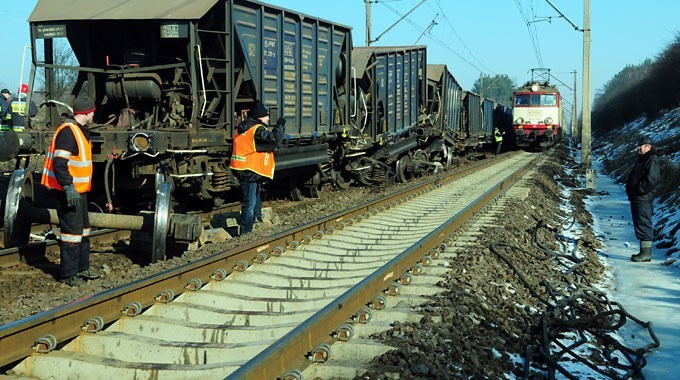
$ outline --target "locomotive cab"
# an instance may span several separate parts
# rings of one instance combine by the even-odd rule
[[[514,92],[513,97],[513,124],[517,145],[523,147],[545,147],[553,144],[559,133],[562,111],[561,98],[558,88],[547,81],[541,82],[532,80]]]

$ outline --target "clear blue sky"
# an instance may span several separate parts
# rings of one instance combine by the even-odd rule
[[[411,45],[416,43],[428,45],[428,62],[447,64],[464,89],[470,89],[482,71],[486,75],[506,74],[519,85],[530,78],[530,69],[541,66],[550,68],[557,78],[572,88],[574,68],[578,71],[577,85],[579,93],[582,87],[581,79],[583,46],[583,34],[577,31],[544,0],[427,0],[411,14],[382,37],[375,45]],[[680,0],[591,0],[591,89],[593,94],[627,65],[638,64],[661,53],[680,31]],[[3,0],[0,15],[5,30],[0,65],[0,85],[14,91],[18,87],[24,46],[29,44],[27,19],[37,0]],[[268,3],[353,27],[354,46],[365,46],[365,4],[363,0],[267,0]],[[372,5],[372,38],[376,38],[398,19],[423,0],[380,0]],[[583,28],[583,0],[550,0],[569,20],[579,27]],[[533,44],[526,22],[536,19],[544,20],[530,24],[535,39]],[[436,23],[428,34],[421,35],[434,18]],[[563,95],[570,99],[574,94],[562,86]],[[24,78],[28,78],[28,67],[24,67]]]

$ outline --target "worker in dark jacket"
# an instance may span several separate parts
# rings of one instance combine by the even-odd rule
[[[84,96],[76,98],[73,109],[73,120],[66,120],[55,132],[45,163],[41,183],[52,191],[59,203],[57,209],[61,237],[60,256],[60,272],[62,280],[70,286],[78,286],[83,284],[82,278],[89,280],[99,278],[100,274],[90,269],[89,261],[90,251],[90,226],[87,208],[87,194],[90,190],[92,178],[92,153],[87,124],[92,121],[95,110],[95,103],[90,97]]]
[[[651,261],[651,256],[653,236],[653,228],[652,224],[653,212],[653,204],[656,188],[660,180],[660,172],[658,156],[652,145],[652,141],[647,137],[643,137],[637,148],[637,152],[638,156],[637,161],[628,176],[626,183],[626,192],[631,205],[632,217],[636,236],[640,241],[640,252],[632,256],[631,260],[635,262],[646,262]]]
[[[240,225],[242,235],[252,231],[254,222],[262,220],[261,203],[261,186],[264,181],[273,179],[275,167],[274,156],[274,151],[281,143],[285,134],[285,124],[286,120],[282,117],[277,120],[277,125],[271,131],[268,127],[269,121],[269,113],[262,103],[256,102],[249,112],[249,116],[237,127],[234,139],[230,166],[235,176],[239,179],[242,192],[242,205]]]
[[[506,132],[501,132],[498,127],[495,127],[494,130],[495,151],[495,155],[499,155],[501,151],[502,142],[503,140],[503,136]]]
[[[19,93],[18,97],[13,97],[10,104],[11,108],[11,121],[12,129],[16,131],[24,131],[26,126],[26,116],[35,117],[38,111],[37,107],[34,101],[32,99],[28,105],[26,101],[29,88],[25,83],[19,89]]]
[[[9,90],[5,88],[0,91],[0,130],[5,131],[11,129],[11,107],[10,103],[11,99],[11,94]]]

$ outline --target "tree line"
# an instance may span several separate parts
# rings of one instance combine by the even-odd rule
[[[617,74],[596,94],[592,114],[592,130],[594,135],[601,135],[612,129],[617,128],[644,115],[652,118],[661,111],[675,108],[680,105],[680,54],[680,33],[673,42],[655,59],[647,59],[638,65],[629,65]]]

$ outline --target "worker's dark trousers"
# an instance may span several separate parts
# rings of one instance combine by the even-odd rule
[[[78,272],[89,269],[89,262],[90,248],[89,235],[90,225],[87,210],[87,194],[81,194],[81,199],[79,205],[75,207],[68,207],[64,191],[54,191],[59,202],[57,209],[61,238],[60,259],[61,257],[60,274],[62,278],[67,278],[76,276]]]
[[[653,211],[653,205],[652,201],[646,200],[641,201],[634,199],[630,201],[632,217],[636,237],[641,241],[653,241],[653,227],[652,223]]]

